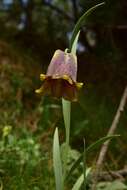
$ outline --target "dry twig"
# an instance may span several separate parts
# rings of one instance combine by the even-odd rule
[[[95,190],[96,189],[96,185],[98,180],[99,173],[101,169],[106,155],[110,141],[109,139],[108,141],[107,141],[102,145],[99,155],[96,165],[96,167],[94,173],[93,181],[92,190]],[[119,106],[115,115],[114,119],[110,128],[107,134],[108,135],[113,135],[118,125],[120,118],[121,114],[124,110],[125,105],[127,100],[127,86],[126,86],[122,96],[121,99]]]
[[[114,171],[110,170],[112,171],[103,171],[98,174],[98,181],[112,181],[118,179],[122,181],[127,177],[127,166],[124,166],[126,167],[120,170]],[[92,173],[90,177],[92,180],[93,176]]]

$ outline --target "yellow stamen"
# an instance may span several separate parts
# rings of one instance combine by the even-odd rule
[[[43,88],[41,87],[40,89],[36,89],[35,92],[35,93],[39,94],[43,92]]]
[[[76,83],[76,85],[78,89],[82,88],[83,84],[84,83]]]
[[[70,84],[74,84],[73,83],[70,77],[66,75],[64,75],[63,74],[62,79],[67,80]]]
[[[43,81],[46,77],[46,75],[44,74],[40,74],[40,80]]]

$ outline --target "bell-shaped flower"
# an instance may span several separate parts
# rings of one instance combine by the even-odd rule
[[[54,54],[50,64],[49,63],[48,69],[46,75],[42,74],[40,74],[40,80],[43,81],[42,85],[39,90],[38,88],[35,93],[39,93],[43,95],[50,95],[57,98],[61,98],[62,97],[67,100],[72,101],[76,101],[77,99],[78,90],[82,87],[83,83],[79,83],[76,81],[77,77],[77,59],[76,55],[72,53],[68,53],[60,50],[56,50]]]

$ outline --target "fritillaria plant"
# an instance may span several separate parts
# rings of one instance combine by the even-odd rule
[[[58,129],[57,127],[54,134],[53,143],[53,162],[54,172],[55,176],[56,190],[64,190],[66,182],[70,176],[71,174],[80,163],[82,160],[83,164],[83,171],[72,188],[72,190],[79,190],[84,183],[84,189],[86,189],[86,177],[90,170],[86,170],[86,164],[85,162],[86,158],[86,153],[93,149],[98,145],[115,136],[111,136],[105,137],[90,145],[86,150],[84,145],[84,152],[77,160],[67,174],[67,162],[69,149],[70,127],[71,106],[71,102],[73,101],[77,101],[78,97],[78,91],[83,85],[83,83],[81,83],[77,82],[77,62],[76,49],[79,36],[80,32],[80,29],[85,22],[86,19],[88,15],[98,7],[104,4],[105,3],[101,3],[97,5],[96,5],[88,10],[84,15],[82,15],[76,24],[72,33],[72,37],[70,41],[69,49],[67,49],[64,51],[60,50],[56,50],[54,54],[48,67],[47,72],[46,74],[40,74],[40,80],[42,81],[42,85],[38,90],[37,88],[36,93],[44,95],[50,95],[57,98],[62,98],[63,118],[64,118],[65,130],[65,139],[63,155],[61,156],[61,153],[59,141]],[[62,157],[63,159],[63,163],[61,158]]]

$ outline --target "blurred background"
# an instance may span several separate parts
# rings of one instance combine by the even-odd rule
[[[1,184],[8,190],[12,189],[25,190],[30,189],[34,190],[45,189],[53,189],[54,183],[52,168],[52,140],[55,127],[59,126],[60,139],[62,143],[64,140],[64,127],[61,108],[61,101],[48,97],[43,97],[37,96],[34,92],[36,88],[40,87],[39,74],[45,73],[55,50],[59,49],[63,50],[68,47],[72,31],[77,20],[86,10],[95,5],[102,2],[101,0],[1,0],[0,3],[0,137],[0,168]],[[87,19],[84,27],[82,27],[77,50],[78,62],[78,81],[84,82],[84,86],[79,95],[79,99],[77,103],[72,103],[71,134],[71,145],[74,150],[70,158],[76,159],[78,154],[83,148],[83,138],[85,137],[87,146],[96,140],[106,135],[114,117],[127,81],[127,0],[105,0],[105,4],[92,13]],[[116,133],[122,136],[112,142],[106,157],[105,168],[118,170],[125,167],[127,163],[126,159],[127,155],[127,115],[127,107],[126,107],[120,119]],[[98,150],[89,154],[88,165],[93,164],[97,157]]]

